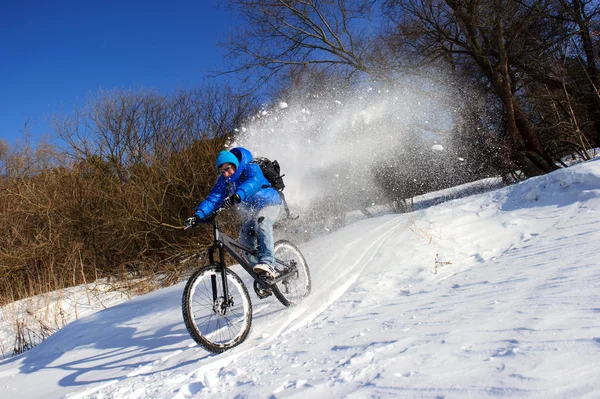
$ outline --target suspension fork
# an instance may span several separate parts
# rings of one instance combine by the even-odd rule
[[[215,250],[218,251],[219,259],[219,263],[221,270],[221,283],[223,288],[224,304],[228,305],[230,301],[229,298],[228,283],[227,285],[225,258],[225,248],[223,242],[220,240],[220,236],[217,224],[215,221],[213,228],[214,244],[209,249],[209,258],[210,264],[214,264],[214,254]],[[213,274],[211,277],[211,282],[213,293],[213,304],[217,299],[217,283],[216,278]]]
[[[220,264],[222,272],[221,275],[222,279],[223,291],[225,302],[228,306],[229,305],[230,297],[229,298],[228,286],[226,276],[225,253],[224,249],[224,245],[220,240],[217,245],[219,250],[219,256]]]

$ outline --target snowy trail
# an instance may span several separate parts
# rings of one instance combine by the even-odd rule
[[[317,268],[314,289],[310,297],[298,306],[298,311],[289,313],[295,324],[285,329],[284,335],[294,331],[303,326],[308,324],[344,295],[356,282],[391,235],[399,230],[406,228],[407,218],[403,216],[398,216],[372,230],[366,230],[366,237],[360,237],[345,245],[344,250],[336,254],[335,249],[323,256],[329,255],[332,259],[322,266],[316,263]]]

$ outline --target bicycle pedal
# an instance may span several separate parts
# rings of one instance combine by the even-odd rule
[[[254,289],[259,299],[263,299],[268,297],[272,295],[272,290],[267,288],[265,290],[261,287],[259,282],[255,281],[254,284]]]
[[[261,291],[257,291],[256,293],[259,298],[259,299],[263,299],[268,297],[272,295],[273,294],[271,290],[259,290]]]
[[[264,282],[268,283],[274,281],[276,277],[274,277],[270,274],[266,272],[263,272],[258,274],[259,279]]]

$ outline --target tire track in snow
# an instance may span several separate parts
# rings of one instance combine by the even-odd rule
[[[343,273],[338,273],[338,278],[322,287],[320,292],[312,292],[305,304],[304,301],[297,306],[305,308],[302,312],[292,312],[287,323],[280,328],[275,336],[286,335],[308,324],[322,313],[341,297],[355,284],[362,273],[388,239],[398,230],[404,227],[408,224],[408,220],[404,217],[396,217],[373,231],[384,230],[381,234],[358,255],[357,260],[348,267],[343,266],[346,261],[347,256],[352,256],[351,253],[364,238],[364,236],[346,245],[344,253],[335,256],[330,260],[326,266],[326,270],[329,269]],[[322,299],[325,292],[330,292],[323,303],[315,309],[313,305],[317,298]],[[289,327],[296,319],[301,319]],[[404,218],[404,223],[400,219]],[[311,297],[315,299],[310,300]]]

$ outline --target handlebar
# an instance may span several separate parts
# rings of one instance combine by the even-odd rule
[[[213,223],[217,215],[221,212],[228,208],[218,207],[212,214],[207,217],[203,219],[200,219],[199,223],[206,224],[208,224]],[[191,225],[185,225],[182,229],[187,230],[193,226]]]

